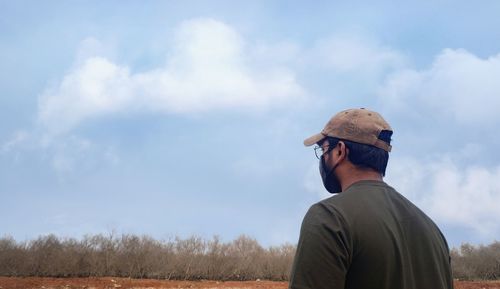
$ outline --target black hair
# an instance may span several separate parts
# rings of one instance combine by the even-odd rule
[[[343,141],[349,150],[348,158],[350,162],[357,166],[362,167],[370,168],[375,170],[383,176],[385,176],[386,169],[389,157],[389,153],[383,149],[370,145],[363,144],[342,139],[332,137],[328,137],[324,140],[328,140],[331,146],[335,146],[339,141]],[[384,130],[379,134],[378,138],[388,144],[391,142],[391,137],[393,132],[388,130]]]

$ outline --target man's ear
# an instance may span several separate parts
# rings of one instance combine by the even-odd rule
[[[345,157],[347,147],[346,147],[344,142],[343,141],[339,141],[337,144],[337,145],[339,148],[337,154],[340,157]]]
[[[337,153],[338,157],[342,158],[343,159],[348,159],[349,152],[349,148],[347,147],[343,141],[339,141],[337,145],[339,146],[338,152]]]

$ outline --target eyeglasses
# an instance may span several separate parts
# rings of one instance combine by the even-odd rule
[[[317,144],[314,148],[315,154],[318,159],[322,159],[321,158],[324,154],[328,153],[334,149],[337,145],[339,141],[340,140],[331,139],[333,140],[329,140],[329,143],[323,147],[318,145]]]
[[[334,148],[335,147],[330,146],[326,146],[326,149],[320,146],[315,146],[314,148],[315,154],[318,159],[321,159],[322,155],[329,152],[330,150]]]

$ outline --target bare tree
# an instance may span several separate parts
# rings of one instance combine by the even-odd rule
[[[454,249],[451,251],[452,263],[452,268],[455,278],[467,280],[475,279],[490,280],[500,279],[500,242],[496,241],[495,242],[487,246],[482,245],[476,246],[466,243],[461,245],[460,249]]]

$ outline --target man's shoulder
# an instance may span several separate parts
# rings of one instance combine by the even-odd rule
[[[304,218],[304,222],[312,224],[316,224],[323,223],[328,220],[334,219],[343,218],[342,206],[339,202],[339,195],[334,195],[334,196],[324,199],[315,203],[310,206]]]
[[[328,223],[335,223],[339,225],[347,225],[349,222],[346,220],[350,218],[349,208],[353,206],[355,200],[350,196],[346,196],[341,193],[327,198],[317,202],[311,205],[304,218],[304,223],[310,225],[324,225]]]
[[[309,210],[311,215],[315,216],[320,215],[324,216],[329,215],[334,215],[339,217],[348,221],[361,216],[369,217],[374,211],[389,205],[385,204],[390,200],[399,200],[406,203],[406,199],[393,188],[384,182],[378,181],[360,181],[352,185],[343,192],[322,200],[312,205]]]
[[[358,203],[364,199],[369,199],[374,197],[380,192],[395,194],[399,195],[399,193],[393,188],[384,182],[380,181],[358,181],[350,186],[344,191],[322,200],[313,205],[324,205],[324,206],[337,208],[354,203]]]

